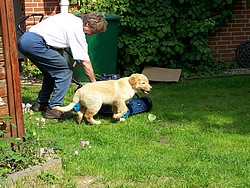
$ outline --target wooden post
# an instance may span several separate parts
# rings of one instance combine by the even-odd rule
[[[24,136],[24,124],[22,108],[22,98],[21,93],[20,78],[18,58],[18,51],[16,41],[16,32],[14,16],[13,0],[0,0],[0,26],[2,30],[3,46],[3,51],[5,66],[6,74],[6,78],[7,96],[8,100],[9,114],[12,118],[12,120],[16,127],[10,125],[11,136],[21,138]]]

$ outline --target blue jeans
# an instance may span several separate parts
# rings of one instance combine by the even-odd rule
[[[56,106],[61,106],[65,95],[67,91],[70,86],[71,81],[73,72],[72,64],[68,63],[59,52],[53,49],[46,44],[45,40],[41,36],[31,32],[26,32],[21,37],[18,42],[18,48],[20,52],[28,58],[31,62],[37,66],[42,73],[44,77],[43,78],[43,82],[42,87],[38,95],[37,102],[42,103],[48,103],[50,109]]]

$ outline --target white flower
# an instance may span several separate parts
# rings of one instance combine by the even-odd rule
[[[32,105],[29,103],[28,102],[25,106],[25,108],[28,110],[26,111],[30,111],[30,109]]]
[[[45,118],[41,118],[40,121],[40,122],[44,124],[45,122]]]
[[[79,154],[78,150],[75,150],[74,153],[74,155],[78,155]]]

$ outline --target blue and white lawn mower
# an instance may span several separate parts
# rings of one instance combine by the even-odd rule
[[[123,115],[123,118],[125,118],[135,114],[137,114],[145,112],[149,112],[152,108],[153,105],[151,99],[148,97],[139,97],[138,93],[134,95],[137,96],[133,98],[126,104],[128,109],[126,113],[126,114]],[[112,108],[110,105],[102,105],[101,109],[99,110],[99,114],[109,115],[113,115]],[[101,76],[97,78],[98,81],[109,80],[119,79],[119,77],[117,75],[113,74],[102,74]],[[80,105],[78,102],[74,107],[74,111],[78,111],[80,107]]]

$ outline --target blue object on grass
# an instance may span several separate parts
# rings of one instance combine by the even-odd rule
[[[80,108],[80,103],[77,103],[73,108],[75,112],[78,112]]]
[[[152,102],[150,98],[146,97],[140,97],[142,98],[137,97],[139,98],[133,98],[129,101],[127,105],[128,109],[130,109],[130,115],[132,115],[136,114],[150,111],[152,108]]]
[[[127,118],[130,114],[131,112],[129,108],[128,108],[127,112],[121,117],[123,118]]]

